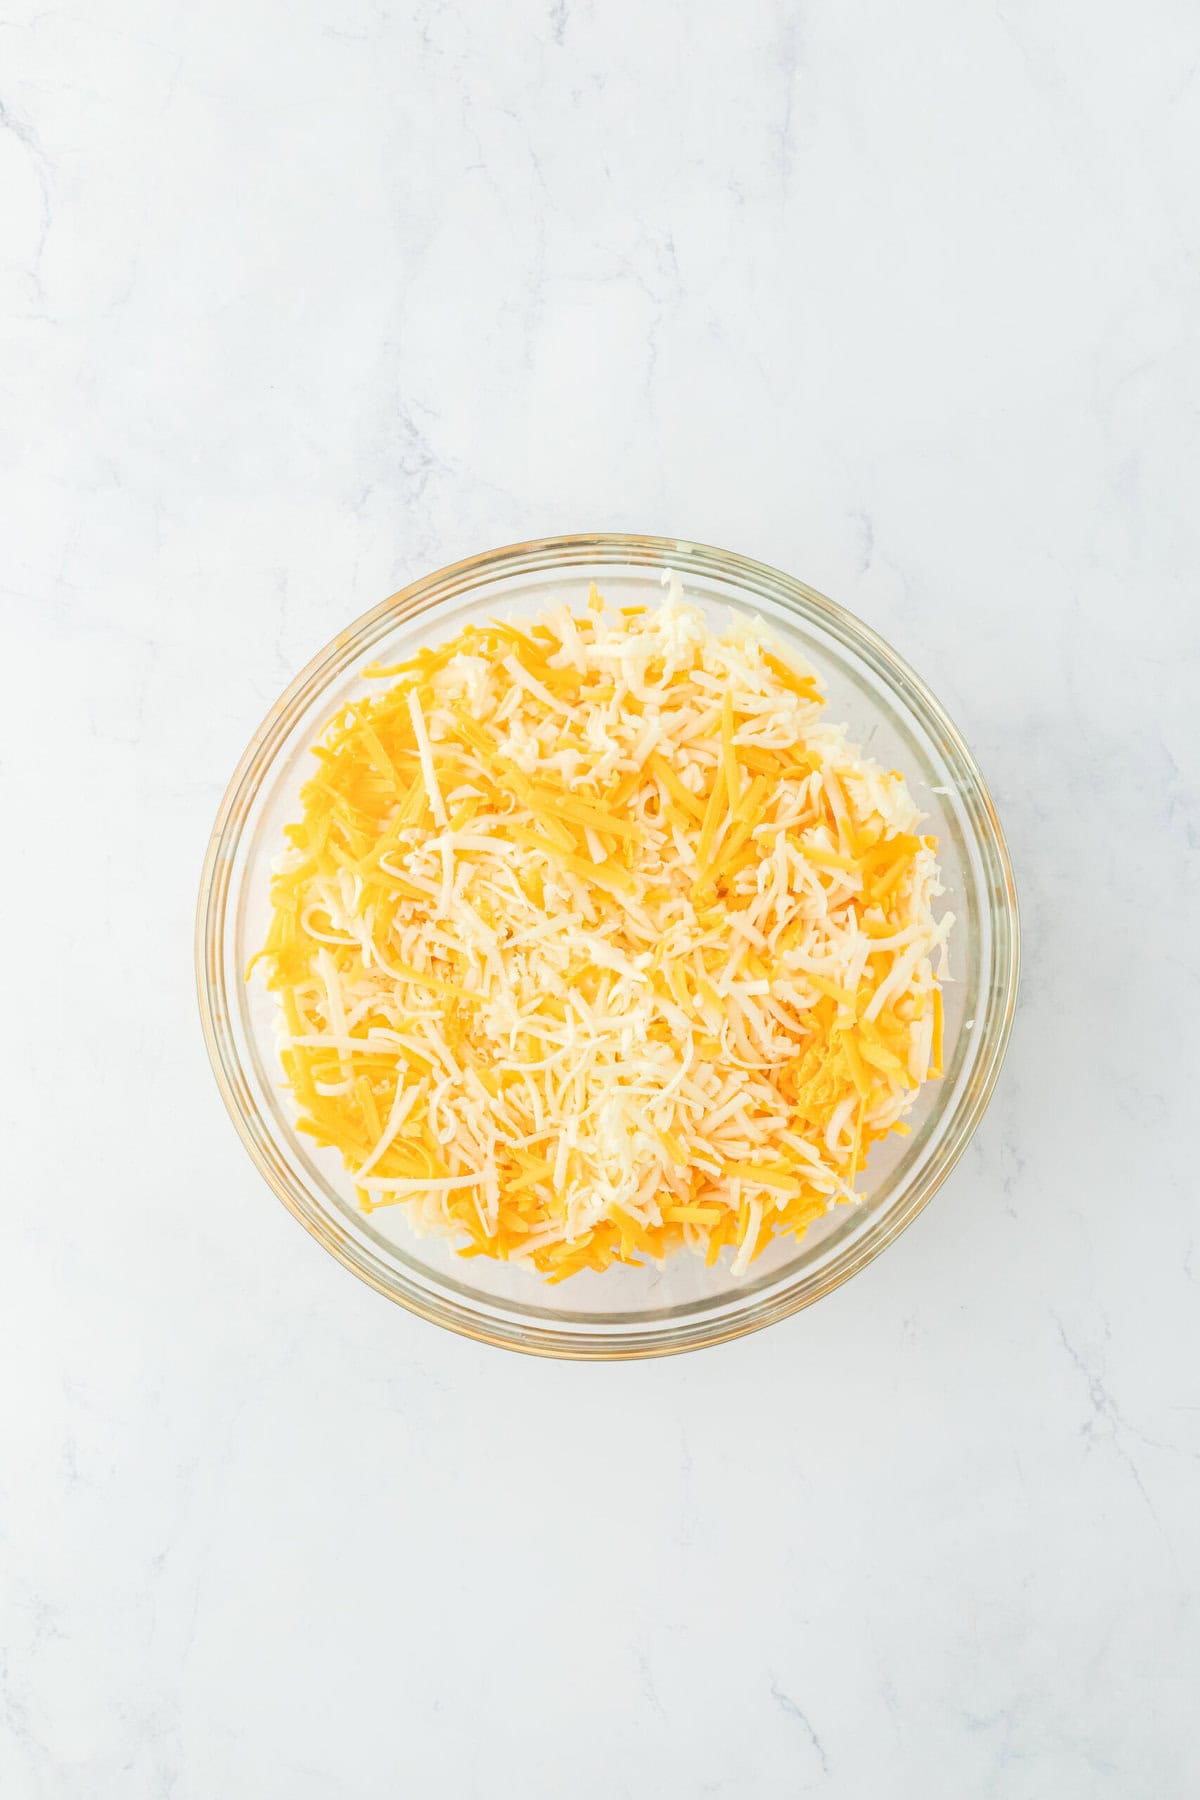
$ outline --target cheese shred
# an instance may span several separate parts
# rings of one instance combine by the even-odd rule
[[[901,777],[868,760],[823,718],[819,683],[745,626],[718,637],[674,583],[663,606],[609,610],[593,585],[585,614],[556,609],[532,621],[468,625],[452,641],[370,674],[379,690],[344,706],[326,728],[272,887],[272,924],[257,963],[279,1000],[283,1066],[305,1134],[341,1156],[365,1211],[401,1204],[415,1230],[452,1237],[462,1252],[526,1264],[551,1281],[688,1249],[741,1274],[776,1235],[798,1236],[854,1190],[871,1144],[902,1124],[924,1079],[942,1072],[941,970],[952,915],[933,916],[940,885],[936,852]]]

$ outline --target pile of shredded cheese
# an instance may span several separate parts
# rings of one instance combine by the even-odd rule
[[[593,587],[585,616],[552,610],[533,622],[468,625],[453,641],[369,674],[387,685],[341,710],[326,729],[273,885],[273,918],[262,958],[282,1009],[284,1068],[307,1134],[340,1153],[366,1212],[403,1201],[414,1228],[457,1237],[462,1251],[529,1264],[551,1280],[691,1248],[713,1264],[727,1246],[740,1273],[777,1232],[798,1234],[853,1190],[871,1143],[900,1123],[923,1079],[940,1072],[941,995],[933,964],[952,922],[932,915],[939,884],[936,852],[900,776],[867,760],[823,719],[816,677],[784,660],[750,627],[717,638],[672,582],[666,605],[609,609]]]

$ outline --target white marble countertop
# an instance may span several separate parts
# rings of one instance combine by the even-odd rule
[[[9,0],[0,29],[0,310],[5,326],[0,744],[5,880],[0,1438],[0,1791],[7,1800],[542,1800],[776,1800],[1182,1800],[1199,1792],[1200,1232],[1195,1205],[1200,337],[1200,13],[1186,0],[739,4],[106,0]],[[1024,904],[1026,971],[1016,1034],[995,1103],[957,1173],[901,1242],[814,1311],[728,1348],[651,1365],[541,1364],[455,1340],[380,1300],[322,1254],[273,1199],[235,1140],[206,1065],[193,1001],[190,930],[203,844],[226,778],[265,706],[323,640],[405,580],[472,550],[551,531],[622,527],[705,539],[787,567],[862,614],[921,669],[972,740],[1004,816]]]

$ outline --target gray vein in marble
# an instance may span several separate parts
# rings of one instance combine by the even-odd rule
[[[0,99],[0,131],[9,133],[26,153],[36,180],[40,202],[39,232],[28,269],[28,276],[33,302],[31,317],[48,324],[56,324],[56,318],[46,310],[42,271],[43,258],[52,223],[54,196],[52,180],[52,164],[33,126]]]
[[[650,1661],[646,1653],[638,1650],[634,1657],[634,1664],[638,1674],[641,1694],[651,1709],[661,1718],[665,1718],[665,1712],[657,1690]]]
[[[1126,1420],[1111,1394],[1103,1368],[1089,1363],[1072,1344],[1060,1320],[1055,1316],[1055,1324],[1061,1344],[1086,1383],[1092,1416],[1081,1427],[1082,1435],[1091,1442],[1099,1434],[1105,1436],[1127,1468],[1149,1512],[1161,1528],[1160,1516],[1147,1488],[1137,1461],[1125,1441],[1130,1435],[1149,1447],[1162,1448]],[[1105,1338],[1110,1335],[1106,1323]]]
[[[823,1744],[807,1714],[793,1698],[781,1688],[773,1677],[770,1682],[770,1693],[780,1710],[799,1723],[819,1761],[823,1772],[827,1777],[830,1772],[830,1764]]]
[[[786,193],[792,174],[795,156],[794,133],[794,114],[801,59],[803,10],[791,0],[784,0],[779,12],[775,54],[776,78],[782,93],[779,122],[771,128],[770,135],[782,192]]]

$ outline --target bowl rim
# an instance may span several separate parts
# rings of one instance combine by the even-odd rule
[[[882,1253],[917,1217],[953,1170],[988,1108],[1010,1042],[1020,978],[1021,936],[1016,886],[1004,832],[978,763],[958,728],[921,677],[871,626],[809,584],[762,561],[690,539],[616,532],[566,534],[515,542],[450,563],[404,586],[345,626],[302,667],[257,725],[227,784],[208,841],[200,879],[194,938],[195,977],[202,1032],[218,1090],[246,1150],[272,1191],[311,1236],[344,1267],[379,1293],[415,1315],[469,1339],[525,1354],[563,1360],[622,1361],[661,1357],[729,1342],[793,1315],[834,1291]],[[982,1071],[947,1121],[947,1138],[937,1168],[921,1183],[912,1203],[880,1221],[880,1230],[855,1243],[814,1285],[782,1292],[749,1311],[705,1324],[702,1319],[673,1334],[668,1321],[613,1342],[539,1325],[505,1329],[460,1314],[454,1303],[399,1290],[357,1257],[320,1210],[304,1212],[265,1156],[237,1094],[222,1044],[213,974],[218,965],[214,924],[224,919],[225,888],[218,883],[225,843],[243,805],[251,803],[259,781],[246,788],[276,727],[350,644],[387,616],[410,617],[425,594],[450,587],[453,594],[484,577],[585,563],[590,559],[663,568],[683,562],[750,587],[766,582],[776,598],[790,599],[874,653],[898,691],[912,690],[923,712],[969,773],[1001,875],[1004,956],[998,958],[1000,1012]]]

